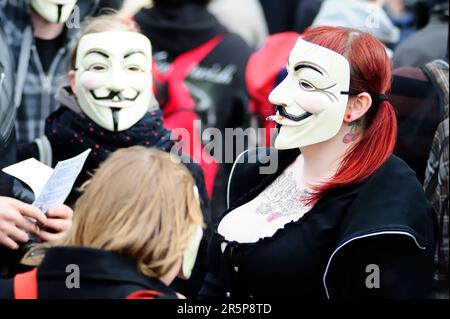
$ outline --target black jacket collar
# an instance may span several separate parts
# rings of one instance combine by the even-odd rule
[[[80,278],[87,278],[96,279],[104,281],[116,282],[117,285],[124,284],[135,284],[142,287],[143,290],[156,290],[167,295],[174,295],[173,291],[158,279],[148,277],[139,271],[136,263],[128,257],[109,251],[97,249],[80,247],[55,247],[47,250],[43,261],[38,269],[38,278],[57,277],[67,278],[66,267],[71,264],[77,265],[80,270]]]

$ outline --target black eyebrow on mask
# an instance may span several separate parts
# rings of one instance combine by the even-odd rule
[[[141,54],[145,55],[144,52],[143,52],[140,50],[134,50],[132,51],[131,51],[125,54],[124,57],[125,59],[135,54]]]
[[[94,54],[92,53],[98,54],[106,58],[109,58],[109,55],[99,50],[97,50],[93,49],[95,50],[90,50],[84,55],[86,56],[90,54]]]
[[[322,76],[323,74],[323,72],[321,70],[314,66],[309,64],[301,64],[303,63],[299,64],[294,67],[294,71],[298,71],[303,68],[309,68],[321,74]]]

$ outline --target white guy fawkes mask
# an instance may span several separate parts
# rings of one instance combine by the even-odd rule
[[[346,58],[339,54],[326,48],[303,40],[299,38],[290,54],[287,69],[289,74],[269,95],[269,101],[277,106],[277,114],[268,118],[281,126],[275,141],[275,147],[281,150],[301,147],[325,141],[335,136],[341,127],[346,109],[350,82],[350,67]]]
[[[31,0],[31,5],[34,10],[42,17],[46,20],[51,23],[65,23],[69,18],[76,4],[77,0]]]
[[[180,273],[180,277],[183,279],[189,279],[192,273],[193,267],[194,267],[198,252],[202,237],[203,237],[203,229],[199,226],[195,231],[195,232],[190,240],[188,245],[184,253],[182,261],[182,265]]]
[[[120,131],[127,130],[139,121],[149,109],[153,97],[152,88],[152,61],[151,44],[148,38],[140,33],[117,31],[88,34],[80,38],[76,60],[76,77],[75,81],[77,98],[82,111],[91,119],[103,128],[112,131]]]

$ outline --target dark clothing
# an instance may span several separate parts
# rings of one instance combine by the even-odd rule
[[[2,28],[0,27],[0,196],[13,196],[13,178],[1,171],[4,168],[16,162],[16,141],[14,125],[15,115],[16,110],[13,102],[14,80],[14,63],[7,44],[5,35]],[[18,264],[24,252],[19,251],[14,251],[0,245],[0,278],[13,274],[17,271],[25,269]]]
[[[397,157],[391,156],[383,166],[364,182],[331,191],[321,199],[300,219],[287,224],[273,235],[250,244],[229,242],[223,254],[220,247],[223,237],[217,233],[217,224],[210,246],[210,271],[200,292],[200,297],[210,298],[237,297],[276,297],[281,295],[315,299],[334,298],[425,298],[430,296],[432,283],[434,238],[434,217],[414,173]],[[279,159],[276,174],[261,176],[258,171],[268,160],[265,149],[247,151],[241,164],[235,164],[230,180],[230,202],[232,207],[222,216],[253,199],[277,178],[299,155],[298,150],[272,152],[271,160]],[[366,279],[370,274],[366,268],[374,263],[380,269],[380,289],[369,289],[366,285]]]
[[[14,129],[15,109],[13,102],[14,76],[14,68],[12,56],[9,49],[3,29],[0,26],[0,196],[8,196],[12,195],[12,178],[2,172],[1,169],[14,163],[16,155],[16,142]]]
[[[125,0],[100,0],[96,14],[96,15],[100,15],[106,12],[104,11],[106,10],[107,11],[111,9],[119,11],[122,6],[124,1]]]
[[[277,0],[260,0],[260,2],[264,12],[268,26],[269,34],[282,33],[280,32],[293,31],[294,29],[295,17],[298,7],[304,2],[310,2],[310,0],[285,0],[281,1]]]
[[[168,287],[158,279],[148,277],[139,271],[136,263],[127,257],[108,251],[90,248],[74,247],[55,247],[48,250],[42,263],[38,268],[38,299],[124,299],[134,292],[152,290],[161,293],[160,298],[177,299],[175,292]],[[0,284],[0,299],[13,298],[13,279],[1,279]],[[71,288],[67,287],[68,278],[71,274],[75,275],[79,273],[79,288]],[[70,265],[78,266],[78,272],[73,268],[69,268]],[[69,283],[75,284],[76,280],[69,280]]]
[[[438,93],[430,80],[421,68],[415,68],[410,67],[394,69],[394,74],[392,87],[390,95],[391,102],[396,111],[398,124],[397,144],[394,153],[401,158],[415,171],[420,182],[423,183],[427,161],[436,129],[443,117],[443,111],[440,106]]]
[[[443,58],[448,50],[448,17],[444,18],[437,16],[432,16],[428,25],[424,28],[418,31],[412,35],[406,40],[398,46],[394,52],[393,63],[395,68],[404,67],[419,67],[424,64],[434,60]]]
[[[201,120],[202,130],[211,127],[219,129],[224,137],[225,128],[248,127],[247,94],[245,88],[245,67],[251,52],[250,47],[238,36],[227,31],[207,9],[204,5],[186,3],[176,7],[157,5],[150,9],[145,9],[136,15],[135,19],[141,28],[143,33],[151,40],[153,48],[153,56],[158,68],[163,72],[167,71],[177,57],[196,48],[219,35],[224,36],[220,43],[200,62],[189,73],[184,81],[195,104],[195,111]],[[232,163],[220,165],[215,181],[211,204],[213,216],[225,209],[226,182]],[[159,86],[156,82],[157,92],[156,96],[164,112],[170,97],[167,85]],[[166,119],[173,114],[164,114]],[[207,141],[202,141],[204,146]],[[223,158],[221,163],[225,163]]]
[[[164,51],[168,53],[168,59],[172,60],[179,55],[195,48],[206,42],[214,37],[218,34],[226,32],[226,28],[220,24],[216,18],[208,12],[204,5],[190,3],[177,7],[154,6],[152,9],[143,9],[135,16],[135,20],[139,25],[143,33],[149,38],[152,43],[153,52],[159,52]]]
[[[309,0],[305,1],[301,1],[297,8],[295,20],[294,31],[299,33],[303,33],[307,28],[311,26],[315,18],[319,12],[322,4],[324,0]]]
[[[36,47],[43,70],[46,73],[48,73],[54,58],[62,47],[63,47],[66,41],[66,29],[64,29],[62,33],[57,37],[53,39],[48,40],[46,39],[42,39],[35,37],[35,41]]]

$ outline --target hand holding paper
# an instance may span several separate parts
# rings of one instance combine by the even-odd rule
[[[69,207],[62,205],[69,194],[90,152],[90,149],[73,158],[57,163],[55,170],[34,159],[29,159],[3,169],[4,172],[17,178],[26,183],[32,190],[35,196],[35,200],[32,205],[38,208],[34,216],[38,216],[39,210],[47,214],[47,220],[43,214],[44,221],[33,218],[28,214],[22,215],[19,211],[15,216],[22,223],[16,223],[12,233],[4,234],[5,240],[0,240],[0,244],[4,245],[12,249],[18,249],[18,242],[26,242],[28,239],[49,241],[56,240],[62,236],[70,228],[72,216],[72,211]],[[17,204],[21,202],[11,199],[5,199],[5,201],[12,201]],[[44,229],[32,224],[38,222]],[[28,236],[24,231],[29,232]],[[28,205],[23,203],[22,206]]]
[[[29,159],[3,169],[3,172],[15,177],[27,184],[32,190],[35,196],[35,200],[32,204],[38,207],[41,211],[46,212],[51,208],[63,204],[70,192],[91,150],[89,149],[79,155],[70,159],[64,161],[58,162],[54,170],[34,159]]]

